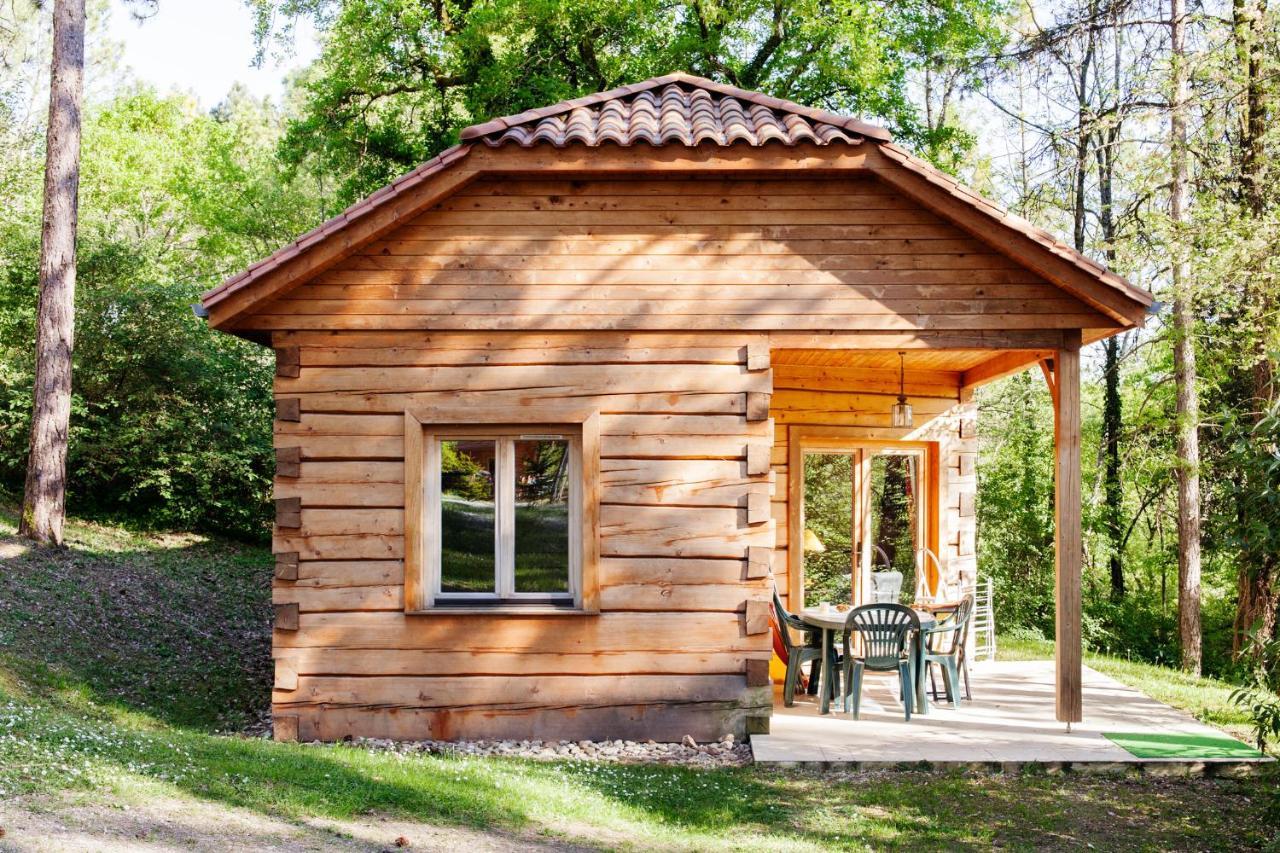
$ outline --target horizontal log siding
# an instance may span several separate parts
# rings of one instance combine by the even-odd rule
[[[1113,323],[1069,295],[871,177],[843,179],[565,181],[482,179],[270,305],[244,323],[245,329],[486,330],[859,330],[990,330],[1107,327]]]
[[[960,372],[937,370],[906,370],[905,388],[914,412],[915,426],[909,430],[891,427],[890,409],[898,393],[897,370],[889,377],[883,369],[814,367],[775,362],[771,412],[776,428],[772,461],[776,485],[772,500],[779,534],[772,565],[780,591],[789,590],[787,524],[790,507],[788,453],[792,430],[801,426],[833,426],[853,428],[849,437],[870,440],[936,441],[939,445],[939,559],[946,578],[966,571],[970,578],[977,567],[972,548],[975,525],[971,510],[976,481],[971,462],[976,451],[976,437],[961,437],[961,422],[967,420],[975,429],[976,405],[960,402]]]
[[[272,703],[277,717],[297,717],[300,739],[375,736],[404,738],[551,737],[712,738],[728,732],[744,735],[747,717],[770,713],[769,689],[746,686],[746,661],[769,659],[769,636],[745,634],[745,603],[766,597],[766,579],[746,581],[746,549],[774,545],[775,523],[747,523],[750,495],[770,493],[772,474],[747,475],[748,445],[770,450],[774,426],[745,419],[745,395],[772,390],[771,373],[745,367],[748,335],[504,334],[298,331],[275,334],[276,348],[298,348],[298,376],[276,378],[276,398],[299,400],[297,421],[276,421],[275,446],[298,449],[298,476],[276,478],[275,495],[301,500],[300,526],[275,531],[274,549],[299,554],[296,580],[275,580],[274,602],[298,605],[298,629],[274,632],[278,677]],[[411,405],[428,421],[430,406],[469,402],[491,411],[566,397],[601,409],[601,614],[597,616],[404,615],[404,500],[403,409]]]

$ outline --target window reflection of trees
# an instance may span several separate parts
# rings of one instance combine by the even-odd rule
[[[804,497],[805,527],[814,533],[825,549],[820,552],[809,551],[804,554],[805,603],[850,601],[851,595],[851,569],[858,561],[853,553],[853,469],[857,456],[847,453],[806,453],[804,457]],[[891,570],[903,573],[903,599],[909,600],[915,587],[917,539],[919,528],[919,489],[920,457],[915,454],[892,454],[876,453],[868,466],[870,477],[868,507],[873,570]]]

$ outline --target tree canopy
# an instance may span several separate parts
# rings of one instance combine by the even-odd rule
[[[1000,24],[1004,0],[907,1],[894,3],[854,0],[779,2],[772,0],[575,0],[501,0],[427,3],[420,0],[248,0],[257,13],[257,39],[262,52],[290,36],[288,22],[307,15],[326,33],[322,55],[301,83],[301,112],[290,124],[281,148],[287,163],[307,165],[341,180],[336,197],[340,205],[379,187],[455,142],[458,131],[466,125],[680,70],[842,113],[869,115],[885,122],[902,138],[942,162],[955,162],[973,141],[955,120],[954,105],[961,93],[978,82],[978,64],[999,52],[1006,35]]]

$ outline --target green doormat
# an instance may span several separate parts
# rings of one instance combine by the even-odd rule
[[[1222,735],[1205,735],[1181,733],[1103,733],[1104,736],[1138,758],[1186,759],[1190,760],[1211,759],[1242,759],[1263,757],[1260,752],[1232,738]]]

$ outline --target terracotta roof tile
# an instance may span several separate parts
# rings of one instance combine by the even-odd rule
[[[627,147],[637,144],[694,146],[706,142],[722,145],[745,144],[759,146],[774,142],[786,145],[808,143],[825,146],[838,143],[859,144],[866,137],[889,139],[884,131],[851,120],[756,93],[739,90],[684,75],[670,76],[502,118],[466,129],[460,137],[467,142],[480,142],[495,147],[510,144],[526,147],[544,144],[560,147],[576,143],[591,146],[611,144]]]

